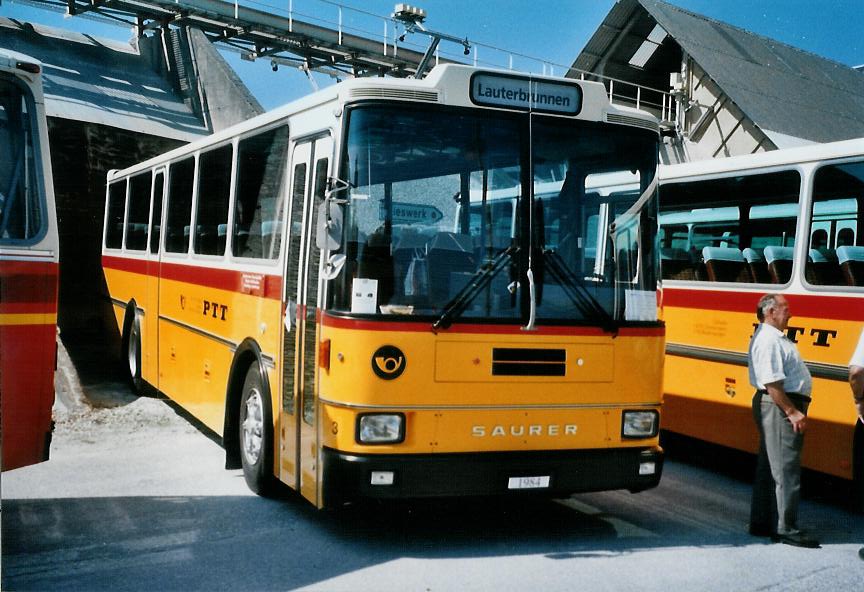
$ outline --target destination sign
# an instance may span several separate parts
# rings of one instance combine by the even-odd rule
[[[443,213],[436,207],[428,205],[397,202],[392,202],[392,221],[396,223],[409,223],[432,224],[436,223],[443,218]],[[386,211],[382,203],[379,212],[379,218],[382,220],[386,219]]]
[[[489,106],[506,107],[529,111],[537,111],[573,115],[578,114],[581,109],[582,97],[581,88],[575,84],[558,83],[544,80],[533,80],[512,76],[487,73],[476,73],[471,80],[471,99],[475,104]]]

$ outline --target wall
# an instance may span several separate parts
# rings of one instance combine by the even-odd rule
[[[58,325],[64,338],[90,334],[110,327],[111,311],[101,267],[101,240],[104,214],[105,180],[109,169],[123,168],[179,146],[181,142],[88,123],[49,118],[49,134],[60,239],[60,272]]]

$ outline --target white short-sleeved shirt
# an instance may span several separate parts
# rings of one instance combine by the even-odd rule
[[[859,366],[864,367],[864,330],[863,328],[858,341],[857,346],[848,365],[853,366]]]
[[[812,378],[795,345],[785,334],[774,327],[764,323],[759,325],[750,343],[748,359],[749,381],[754,387],[761,390],[765,390],[765,385],[782,380],[784,391],[788,393],[796,393],[806,396],[810,396],[812,391]]]

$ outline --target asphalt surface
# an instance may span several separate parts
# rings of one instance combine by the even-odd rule
[[[161,400],[132,397],[122,379],[103,361],[103,381],[83,377],[84,391],[97,393],[80,404],[59,405],[51,461],[2,474],[2,590],[243,590],[394,591],[504,590],[773,591],[864,591],[864,563],[857,554],[864,541],[863,517],[847,509],[848,485],[807,474],[801,519],[822,542],[822,549],[799,549],[749,536],[745,530],[749,509],[751,458],[688,442],[675,442],[659,488],[638,494],[610,492],[574,496],[565,500],[522,501],[457,499],[422,503],[378,504],[321,512],[290,491],[279,499],[260,499],[247,490],[241,471],[224,471],[224,451]]]

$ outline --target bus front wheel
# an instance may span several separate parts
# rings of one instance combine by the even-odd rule
[[[256,364],[252,364],[248,370],[243,384],[240,402],[238,429],[241,462],[245,479],[250,489],[259,495],[268,496],[275,494],[275,479],[273,475],[273,427],[271,407],[268,393],[262,385],[261,372]]]

